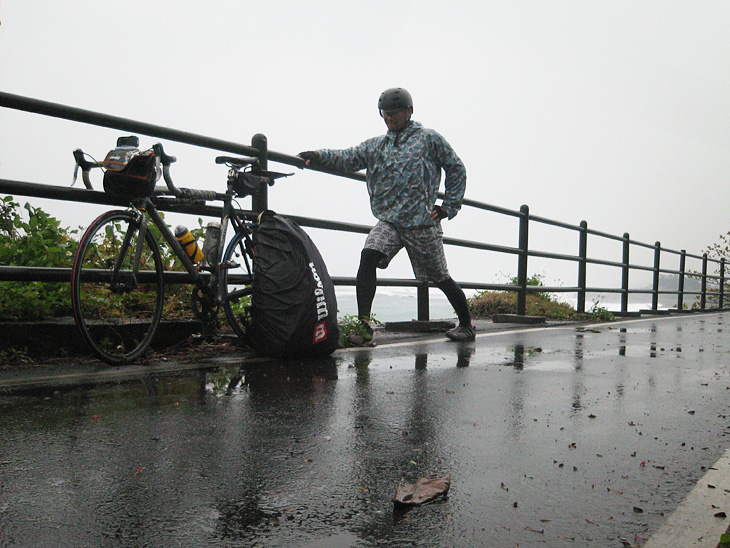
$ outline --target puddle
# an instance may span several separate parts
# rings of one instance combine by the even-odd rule
[[[359,543],[359,538],[351,533],[347,532],[342,532],[322,539],[317,539],[303,545],[302,548],[353,548],[363,545]]]
[[[542,361],[537,363],[531,363],[524,366],[524,371],[558,372],[575,372],[576,367],[574,362],[562,361]]]

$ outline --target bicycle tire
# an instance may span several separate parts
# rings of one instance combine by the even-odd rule
[[[250,318],[248,310],[250,303],[249,298],[252,293],[252,274],[249,261],[245,257],[246,253],[247,233],[241,231],[236,233],[226,249],[221,261],[226,267],[221,269],[221,285],[224,289],[223,294],[223,305],[227,320],[234,332],[240,340],[246,342],[246,331]],[[230,280],[235,276],[242,276],[245,280],[241,283]]]
[[[74,317],[82,337],[95,355],[107,363],[114,365],[126,364],[138,359],[150,344],[161,319],[164,295],[163,265],[158,245],[148,228],[141,254],[138,275],[134,277],[132,269],[139,232],[135,213],[119,210],[106,212],[93,221],[82,237],[73,261],[71,294]],[[122,258],[121,268],[116,278],[113,273],[125,235],[131,233],[131,244]]]

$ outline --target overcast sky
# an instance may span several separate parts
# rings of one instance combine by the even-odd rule
[[[467,197],[514,210],[527,203],[533,214],[574,224],[584,220],[594,229],[699,254],[730,227],[730,2],[674,0],[486,1],[215,1],[0,0],[0,90],[247,144],[258,131],[267,135],[271,150],[292,154],[314,148],[345,148],[386,131],[375,106],[381,90],[395,86],[408,88],[414,99],[414,119],[442,133],[468,166]],[[121,132],[0,108],[0,178],[70,185],[73,168],[72,150],[80,147],[101,159]],[[273,187],[269,205],[278,212],[373,224],[363,183],[272,165],[298,173]],[[225,169],[212,163],[217,152],[166,142],[166,148],[180,159],[173,174],[180,186],[223,189]],[[464,212],[445,224],[445,235],[517,246],[516,224],[485,213]],[[458,280],[502,281],[516,273],[516,261],[448,248],[452,276]],[[333,275],[354,276],[364,236],[336,236],[315,230],[314,236]],[[540,248],[577,253],[577,234],[533,229],[534,241]],[[86,225],[101,209],[44,203],[44,207],[71,224]],[[530,271],[570,286],[576,281],[552,263],[533,261]],[[388,276],[411,275],[406,256],[397,261]],[[612,260],[620,260],[620,250],[589,247]],[[589,286],[601,282],[597,268],[589,272]],[[617,272],[610,275],[610,284],[621,281]],[[141,136],[143,147],[156,139]]]

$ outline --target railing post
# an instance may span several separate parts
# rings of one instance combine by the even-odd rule
[[[705,310],[706,308],[707,279],[708,257],[706,252],[703,254],[702,267],[701,289],[700,306],[701,310]]]
[[[628,311],[629,289],[629,278],[630,244],[630,237],[629,233],[624,233],[623,238],[622,269],[622,282],[621,305],[621,310],[624,314]]]
[[[519,236],[519,253],[517,283],[519,288],[517,294],[517,315],[523,316],[526,315],[527,276],[527,272],[529,233],[529,207],[523,204],[520,209]]]
[[[252,146],[260,152],[258,156],[261,167],[265,171],[268,167],[268,144],[267,137],[260,133],[253,135],[252,142]],[[252,196],[252,210],[256,212],[261,212],[268,209],[268,188],[266,185],[262,185],[258,192]]]
[[[684,290],[686,258],[686,250],[681,250],[680,258],[679,271],[678,285],[677,292],[678,290],[677,301],[677,309],[682,310],[684,306]]]
[[[724,296],[725,274],[725,258],[722,258],[720,262],[720,281],[718,301],[718,306],[721,310],[724,306]]]
[[[586,291],[587,269],[587,240],[588,236],[587,227],[587,223],[584,219],[580,224],[579,241],[578,283],[577,306],[577,313],[585,313],[586,303]]]
[[[653,271],[653,280],[652,303],[652,310],[657,312],[658,308],[659,289],[660,271],[660,265],[661,245],[658,240],[655,244],[654,264]]]
[[[430,320],[429,303],[429,284],[428,280],[422,280],[417,287],[417,320],[426,322]]]

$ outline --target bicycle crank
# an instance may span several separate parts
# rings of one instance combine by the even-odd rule
[[[208,322],[217,318],[218,312],[218,307],[215,303],[213,297],[197,287],[192,290],[192,309],[195,317],[205,322]]]

